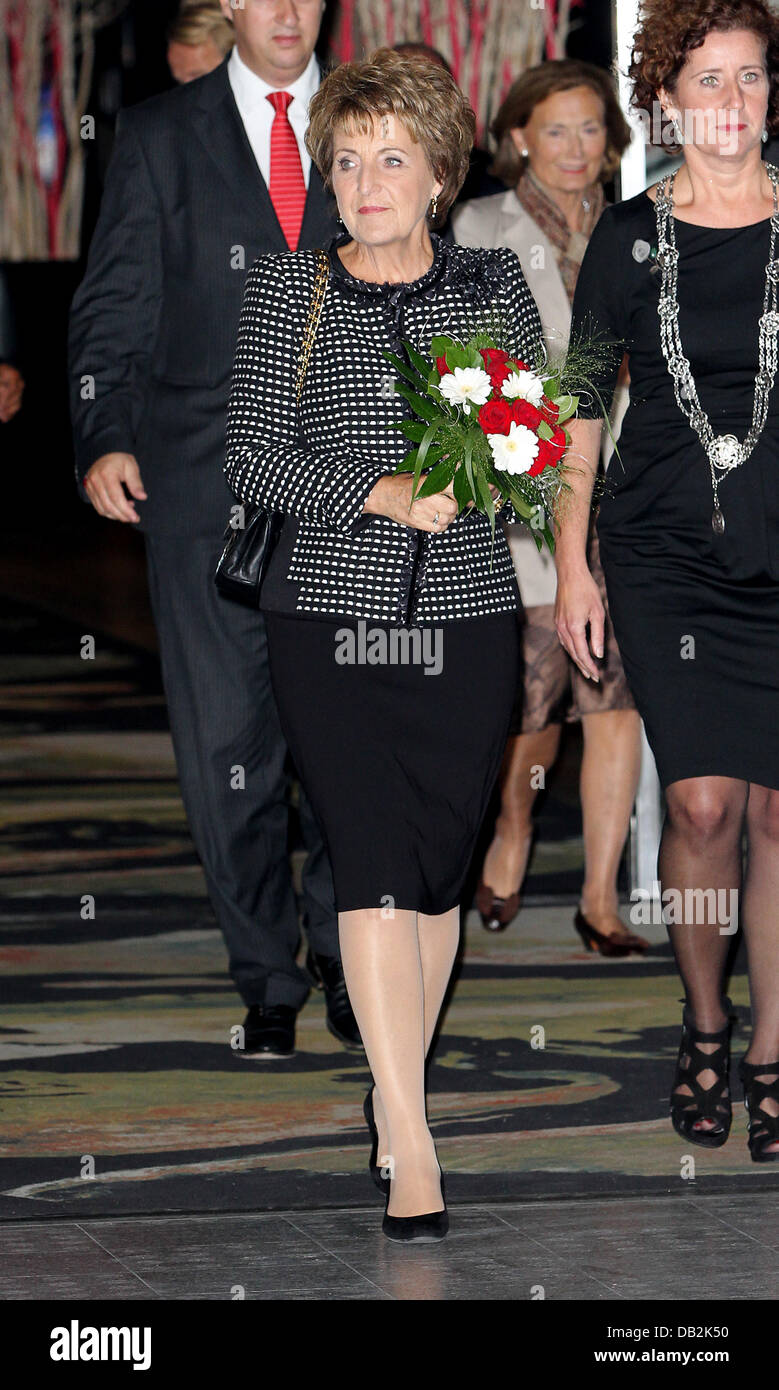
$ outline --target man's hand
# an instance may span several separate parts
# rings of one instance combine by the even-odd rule
[[[374,486],[364,505],[364,513],[383,515],[403,525],[434,533],[442,533],[456,517],[458,508],[450,490],[424,498],[417,498],[412,505],[413,474],[399,474],[380,478]]]
[[[25,384],[22,376],[16,367],[8,363],[0,363],[0,422],[6,423],[14,417],[21,407],[23,393]]]
[[[117,452],[103,455],[92,464],[83,481],[83,486],[91,503],[100,515],[125,522],[138,522],[140,518],[133,504],[124,493],[123,483],[132,497],[141,500],[147,497],[135,457],[130,454]]]

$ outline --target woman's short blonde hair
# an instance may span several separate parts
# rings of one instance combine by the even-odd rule
[[[167,30],[167,41],[194,47],[212,40],[224,58],[231,50],[235,41],[235,31],[231,22],[225,17],[217,0],[191,0],[191,3],[183,3],[179,12],[170,23]]]
[[[472,109],[450,74],[438,64],[419,56],[406,56],[386,47],[375,51],[366,61],[342,64],[329,73],[310,103],[306,146],[327,187],[332,190],[333,141],[336,124],[368,134],[378,116],[393,115],[423,149],[435,178],[443,185],[437,204],[436,222],[443,222],[466,177],[475,134],[475,117]]]

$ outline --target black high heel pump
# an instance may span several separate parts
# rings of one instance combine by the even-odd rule
[[[405,1217],[390,1216],[386,1208],[382,1225],[383,1234],[396,1243],[417,1243],[439,1241],[447,1235],[449,1228],[449,1216],[446,1206],[443,1174],[441,1174],[441,1191],[444,1208],[440,1211]],[[389,1190],[387,1196],[387,1209],[389,1202]]]

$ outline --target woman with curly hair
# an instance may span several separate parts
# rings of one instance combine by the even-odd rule
[[[437,64],[380,49],[370,60],[334,68],[311,102],[306,147],[335,196],[345,229],[327,251],[260,256],[247,275],[228,416],[226,473],[237,496],[283,514],[283,530],[262,590],[273,684],[283,730],[322,831],[332,865],[346,983],[374,1081],[363,1107],[373,1143],[370,1173],[388,1197],[383,1229],[393,1241],[436,1240],[447,1234],[447,1218],[439,1167],[425,1109],[425,1064],[459,944],[459,897],[505,742],[518,673],[517,589],[507,542],[482,513],[459,514],[451,490],[412,501],[412,476],[394,473],[408,446],[394,426],[406,413],[384,352],[403,353],[405,340],[428,352],[433,334],[467,335],[473,318],[503,317],[509,352],[526,357],[542,340],[538,312],[514,252],[449,246],[430,227],[446,215],[465,176],[476,123],[473,113],[450,75]],[[325,271],[325,299],[298,411],[295,396],[295,349],[305,330],[319,260]],[[434,661],[408,660],[421,647]]]
[[[748,959],[753,1032],[740,1072],[749,1114],[749,1148],[754,1161],[775,1161],[779,1153],[779,491],[776,485],[779,426],[777,390],[779,170],[761,160],[761,144],[779,127],[779,17],[761,0],[645,0],[631,60],[632,103],[649,118],[653,138],[681,150],[684,162],[673,176],[602,214],[585,254],[573,304],[573,333],[603,332],[628,353],[632,396],[620,437],[621,470],[613,464],[597,522],[610,610],[623,662],[656,759],[667,803],[659,861],[664,913],[685,993],[681,1040],[671,1099],[672,1123],[684,1140],[711,1147],[725,1143],[731,1124],[729,1069],[731,1007],[722,990],[739,898]],[[603,645],[604,604],[586,564],[585,545],[602,426],[616,377],[616,366],[598,382],[600,396],[571,423],[572,447],[579,469],[557,544],[557,631],[582,673],[594,679]],[[743,835],[749,854],[742,867]]]

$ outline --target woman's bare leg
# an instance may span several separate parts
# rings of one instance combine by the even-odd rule
[[[742,866],[742,831],[749,784],[730,778],[713,776],[680,780],[666,787],[667,813],[662,835],[658,865],[662,891],[677,889],[675,899],[663,902],[666,915],[674,902],[679,904],[682,920],[667,925],[693,1022],[701,1032],[716,1032],[727,1022],[722,1004],[723,975],[731,937],[719,927],[725,924],[708,920],[710,915],[700,896],[701,912],[686,910],[695,907],[694,890],[740,890]],[[707,1070],[698,1074],[699,1082],[706,1090],[717,1081],[715,1071]],[[701,1119],[697,1128],[710,1129],[714,1122]],[[702,1052],[714,1052],[717,1044],[703,1044]],[[677,1088],[680,1095],[691,1094],[689,1087],[682,1085]]]
[[[745,1060],[751,1063],[776,1063],[779,1058],[779,898],[779,792],[751,783],[747,807],[748,861],[742,898],[742,922],[747,951],[752,1018],[752,1036]],[[762,1106],[771,1115],[779,1114],[779,1105],[767,1097]],[[775,1067],[762,1074],[761,1079],[769,1085],[777,1075]],[[766,1145],[768,1152],[777,1152],[779,1144]]]
[[[608,934],[625,930],[618,913],[617,876],[627,834],[638,782],[641,758],[640,717],[633,708],[584,714],[582,718],[583,748],[580,783],[585,865],[585,876],[580,897],[580,909],[589,922],[599,931]]]
[[[460,935],[460,910],[458,906],[448,913],[437,916],[417,914],[419,944],[423,979],[425,1056],[429,1051],[457,953]],[[379,1158],[388,1152],[387,1141],[388,1127],[378,1086],[374,1093],[374,1113],[379,1139]]]
[[[432,918],[409,911],[395,911],[391,917],[373,909],[339,914],[339,934],[346,984],[376,1086],[374,1101],[380,1143],[379,1160],[390,1157],[393,1177],[389,1214],[402,1217],[443,1209],[439,1171],[433,1140],[427,1125],[424,1088],[425,1056],[451,972],[459,934],[459,910]]]
[[[506,898],[518,891],[525,877],[532,836],[532,810],[539,787],[538,768],[548,772],[557,757],[562,726],[553,723],[541,732],[516,735],[508,739],[499,777],[501,802],[492,841],[485,857],[482,873],[483,882],[499,897]]]

